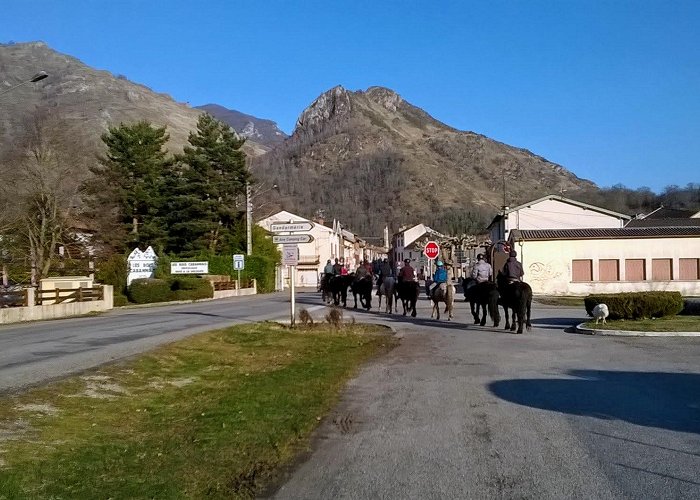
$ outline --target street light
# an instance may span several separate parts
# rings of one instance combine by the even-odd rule
[[[31,78],[13,86],[0,92],[0,95],[7,93],[25,84],[30,83],[35,83],[44,79],[50,76],[46,72],[40,71]]]

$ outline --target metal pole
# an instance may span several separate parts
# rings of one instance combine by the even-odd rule
[[[296,266],[290,266],[290,301],[291,327],[295,326],[295,274]]]
[[[252,213],[251,192],[250,183],[246,181],[246,233],[247,241],[246,243],[247,255],[252,255]]]

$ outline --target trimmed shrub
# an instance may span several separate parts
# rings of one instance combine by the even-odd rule
[[[168,281],[161,279],[136,279],[130,284],[128,291],[128,296],[131,301],[140,304],[163,302],[171,301],[171,289]]]
[[[113,305],[114,307],[118,307],[125,306],[129,304],[129,302],[128,298],[124,295],[120,293],[114,293],[113,300]]]
[[[172,293],[171,300],[195,300],[209,298],[213,298],[213,288],[209,281],[200,278],[186,277],[177,277],[170,280],[170,286]]]
[[[585,309],[588,315],[592,317],[592,310],[598,303],[605,303],[610,311],[609,319],[633,319],[656,318],[666,316],[676,316],[683,308],[683,298],[680,292],[670,292],[657,291],[653,292],[641,292],[610,294],[600,294],[590,295],[584,298]]]

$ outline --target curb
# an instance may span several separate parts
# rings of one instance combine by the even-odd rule
[[[590,335],[613,336],[638,337],[700,337],[700,332],[650,332],[634,331],[612,330],[600,330],[583,327],[584,323],[581,323],[575,327],[576,331],[580,333]]]

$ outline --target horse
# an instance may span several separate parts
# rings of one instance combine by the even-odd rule
[[[330,279],[333,277],[324,273],[321,278],[318,290],[321,292],[321,296],[322,300],[325,304],[329,304],[333,298],[332,293],[330,287]]]
[[[411,316],[416,318],[416,304],[420,293],[419,284],[413,280],[404,280],[398,282],[397,286],[398,298],[402,301],[403,309],[403,315],[406,315],[407,311],[411,311]]]
[[[350,288],[353,294],[355,303],[353,308],[357,309],[357,299],[359,294],[360,300],[360,305],[367,310],[371,309],[373,282],[371,276],[367,275],[366,277],[353,280]]]
[[[505,275],[499,273],[497,278],[498,290],[501,297],[501,301],[505,314],[505,330],[516,331],[516,315],[517,317],[517,334],[523,334],[523,324],[529,332],[531,329],[531,305],[533,293],[529,284],[520,281],[510,282]],[[512,309],[512,324],[509,320],[508,309]]]
[[[451,320],[453,316],[453,310],[455,290],[454,284],[447,282],[449,283],[441,283],[434,288],[432,292],[431,299],[433,302],[433,306],[431,314],[432,319],[437,313],[437,320],[440,320],[440,309],[438,303],[443,302],[446,304],[444,312],[448,313],[448,320]]]
[[[354,274],[349,274],[347,275],[335,275],[330,279],[329,286],[330,291],[332,294],[334,306],[338,306],[342,300],[343,307],[346,307],[348,287],[351,285],[354,278]]]
[[[494,322],[493,326],[498,328],[500,321],[500,316],[498,304],[499,296],[498,288],[496,284],[488,281],[479,283],[474,278],[465,278],[462,283],[465,301],[469,301],[472,315],[474,319],[474,324],[480,324],[480,326],[486,326],[487,310],[489,315]]]
[[[394,301],[396,298],[396,283],[395,279],[391,276],[386,276],[383,280],[381,285],[379,289],[379,303],[378,308],[382,309],[381,308],[382,296],[386,296],[386,312],[390,314],[393,312],[394,306]]]

